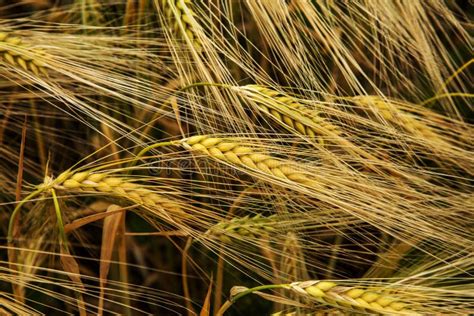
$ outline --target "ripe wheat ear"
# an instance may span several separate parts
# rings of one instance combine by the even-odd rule
[[[94,173],[87,171],[77,173],[66,171],[58,176],[57,180],[53,180],[52,184],[45,185],[51,185],[55,188],[61,190],[65,190],[73,192],[92,192],[124,199],[129,201],[135,203],[150,207],[157,207],[171,213],[176,214],[183,215],[184,213],[178,203],[166,198],[152,190],[143,187],[136,183],[128,182],[125,178],[108,176],[106,173]]]
[[[399,101],[387,100],[377,96],[358,96],[349,98],[351,102],[363,108],[367,109],[372,107],[380,115],[389,122],[404,129],[408,132],[414,135],[418,135],[423,138],[432,141],[443,141],[436,132],[414,116],[398,108],[398,105],[403,104]]]
[[[2,60],[12,66],[19,66],[26,71],[30,71],[39,77],[40,73],[47,75],[47,73],[45,69],[46,65],[40,60],[39,55],[41,55],[40,51],[33,49],[29,49],[22,44],[22,39],[18,37],[12,36],[8,33],[4,32],[0,32],[0,56]]]
[[[261,110],[274,118],[283,125],[295,130],[303,135],[313,138],[318,139],[322,145],[324,142],[324,137],[330,137],[334,138],[341,134],[341,130],[324,118],[316,111],[308,108],[296,99],[279,91],[258,85],[248,85],[235,88],[244,93],[250,100],[254,101]]]
[[[239,167],[245,167],[251,170],[269,175],[284,181],[288,181],[292,183],[299,184],[314,188],[320,188],[321,184],[312,177],[310,173],[305,171],[297,166],[294,162],[282,159],[278,159],[260,151],[248,145],[242,143],[242,139],[229,139],[213,137],[208,135],[198,135],[182,140],[181,144],[187,149],[202,153],[221,161]]]
[[[290,288],[297,293],[306,296],[311,300],[315,300],[323,304],[332,306],[346,310],[350,310],[357,312],[391,314],[420,315],[408,307],[409,305],[396,297],[396,295],[390,295],[384,294],[379,291],[354,287],[340,286],[336,282],[328,281],[306,281],[302,282],[295,282],[290,284]]]
[[[307,300],[312,309],[321,305],[333,307],[339,310],[351,313],[371,313],[397,315],[421,315],[418,311],[424,307],[403,300],[405,295],[392,291],[389,292],[383,288],[364,288],[356,286],[349,286],[340,284],[336,281],[316,280],[308,280],[310,281],[294,282],[287,284],[280,284],[264,285],[249,289],[245,287],[238,286],[231,288],[231,299],[221,306],[217,315],[224,315],[224,312],[235,302],[245,295],[253,293],[272,301],[279,302],[280,299],[273,296],[268,296],[260,291],[267,289],[287,289]]]

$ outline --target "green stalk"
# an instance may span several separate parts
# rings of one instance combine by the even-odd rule
[[[26,197],[18,203],[11,215],[10,218],[9,222],[7,240],[9,244],[13,242],[13,232],[14,224],[15,220],[18,215],[21,208],[24,204],[38,195],[44,191],[44,188],[39,188],[39,189],[31,193]]]
[[[216,316],[222,316],[229,307],[242,297],[257,291],[271,289],[288,288],[290,284],[273,284],[271,285],[263,285],[248,289],[236,295],[229,300],[224,304],[223,304],[219,310],[216,314]]]

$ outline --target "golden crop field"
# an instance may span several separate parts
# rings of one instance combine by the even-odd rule
[[[375,315],[474,315],[474,208],[473,3],[456,0],[5,0],[0,2],[0,315],[155,315],[244,316]]]

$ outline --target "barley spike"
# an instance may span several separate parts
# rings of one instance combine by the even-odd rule
[[[20,67],[24,70],[33,72],[34,74],[38,76],[42,73],[42,74],[47,75],[45,68],[45,64],[37,58],[33,58],[34,55],[40,55],[40,51],[34,49],[30,50],[22,44],[22,39],[18,37],[10,36],[10,34],[5,32],[0,32],[0,59],[11,66]]]
[[[390,296],[379,291],[354,287],[343,286],[339,285],[335,282],[329,281],[317,281],[313,281],[295,282],[290,284],[290,288],[301,295],[304,295],[323,304],[345,309],[350,309],[361,312],[375,312],[385,314],[393,314],[420,315],[408,308],[408,304],[401,301],[394,296]]]
[[[273,226],[271,225],[274,219],[274,216],[263,217],[259,214],[252,217],[246,216],[241,218],[237,217],[224,221],[218,223],[209,229],[205,234],[219,238],[222,242],[228,243],[232,243],[232,237],[240,236],[255,239],[261,238],[267,236],[271,232],[275,230]]]
[[[69,191],[86,191],[106,194],[125,199],[134,203],[141,204],[150,207],[158,207],[170,212],[177,214],[183,214],[183,212],[177,203],[162,196],[149,189],[141,187],[139,184],[128,182],[123,178],[109,176],[105,173],[92,173],[88,171],[74,173],[67,171],[57,177],[53,184],[54,188]]]
[[[404,129],[414,135],[418,135],[424,138],[434,141],[439,141],[440,137],[435,132],[416,117],[398,108],[397,107],[397,102],[392,100],[386,100],[378,96],[357,96],[349,99],[356,104],[364,108],[370,108],[371,105],[376,110],[378,114],[386,120]]]
[[[295,98],[273,89],[258,85],[247,85],[238,88],[251,99],[255,102],[260,109],[284,125],[298,132],[311,138],[318,138],[320,143],[324,143],[322,136],[338,136],[341,132],[338,127],[332,124],[318,114],[318,112],[309,108],[302,104]]]
[[[186,149],[202,153],[221,161],[234,165],[247,168],[258,172],[267,174],[283,180],[312,187],[318,187],[319,185],[308,172],[305,172],[294,163],[290,161],[275,158],[265,153],[260,152],[256,149],[240,143],[240,139],[231,139],[217,138],[207,135],[198,135],[180,141]]]
[[[162,4],[169,23],[171,23],[173,32],[179,36],[189,39],[192,44],[196,50],[200,50],[201,44],[197,35],[196,28],[197,26],[194,18],[196,15],[192,8],[192,0],[163,0]]]

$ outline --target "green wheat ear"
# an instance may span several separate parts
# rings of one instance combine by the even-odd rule
[[[263,217],[259,214],[252,217],[246,216],[241,218],[237,217],[224,221],[220,222],[209,229],[206,233],[211,236],[219,238],[222,241],[226,243],[231,243],[233,238],[235,239],[240,237],[256,239],[266,236],[275,230],[271,224],[274,222],[274,216]]]
[[[23,44],[21,38],[13,36],[6,32],[0,32],[0,60],[12,66],[19,67],[26,71],[30,71],[39,77],[40,73],[47,75],[45,68],[46,66],[40,59],[42,52],[38,50],[34,49],[30,49]]]

